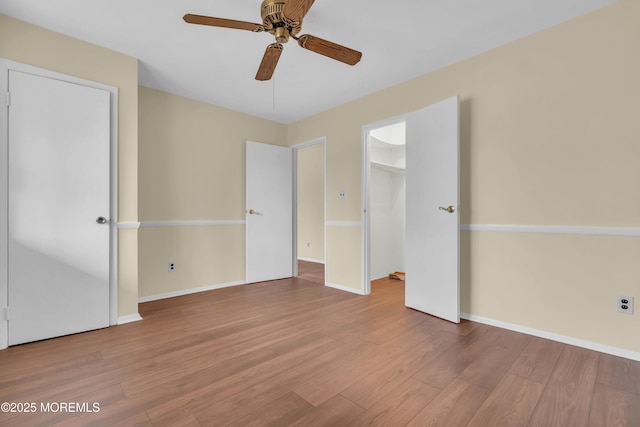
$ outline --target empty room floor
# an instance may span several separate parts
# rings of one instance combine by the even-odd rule
[[[324,276],[325,273],[324,268],[324,264],[306,261],[298,260],[298,278],[308,280],[316,283],[323,284],[325,279]]]
[[[357,426],[361,425],[416,426],[637,426],[640,419],[640,363],[469,321],[456,325],[404,307],[404,281],[384,279],[375,282],[370,296],[360,296],[332,289],[312,281],[294,278],[217,290],[140,304],[143,321],[19,346],[0,351],[0,402],[30,403],[73,402],[99,405],[99,411],[73,413],[58,411],[27,413],[0,413],[0,426],[99,426],[103,425],[206,426]]]

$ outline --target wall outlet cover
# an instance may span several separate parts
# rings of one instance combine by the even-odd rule
[[[625,314],[633,314],[633,304],[634,296],[617,295],[617,312]]]

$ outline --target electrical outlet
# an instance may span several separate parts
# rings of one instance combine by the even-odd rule
[[[175,272],[176,270],[176,263],[170,261],[168,264],[168,271],[171,272]]]
[[[633,300],[634,300],[633,296],[629,296],[619,295],[617,297],[617,311],[620,313],[629,314],[633,314]]]
[[[308,247],[310,247],[310,242],[307,242],[306,245]]]
[[[346,191],[344,190],[340,190],[339,193],[339,199],[342,200],[346,199]]]

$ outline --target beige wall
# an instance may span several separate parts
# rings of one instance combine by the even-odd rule
[[[142,225],[139,242],[139,292],[141,297],[149,297],[198,288],[224,285],[245,281],[245,228],[243,224],[198,226],[190,225],[176,226],[175,221],[209,221],[245,221],[245,144],[246,140],[286,146],[286,126],[281,124],[144,87],[139,87],[139,214]],[[159,221],[169,226],[145,227],[149,221]],[[169,273],[168,268],[169,261],[176,262],[176,271]]]
[[[118,212],[118,221],[133,222],[137,221],[138,191],[137,181],[138,95],[137,59],[10,18],[0,14],[0,57],[6,59],[117,87],[119,91],[118,140]],[[119,230],[118,314],[123,316],[137,313],[138,284],[137,259],[137,232],[133,230]]]
[[[324,162],[324,144],[320,143],[297,150],[297,258],[315,261],[324,262],[325,255],[324,248],[324,196],[324,177],[325,173]]]
[[[289,145],[327,136],[327,221],[361,222],[361,126],[412,111],[454,95],[461,97],[461,222],[467,224],[530,225],[606,227],[640,227],[640,168],[636,165],[640,155],[640,29],[640,3],[632,0],[623,1],[464,61],[293,124],[288,127]],[[615,313],[615,296],[621,294],[640,295],[640,245],[637,237],[608,237],[492,232],[462,232],[462,312],[638,352],[640,341],[631,337],[640,329],[640,314],[624,315]],[[361,228],[333,226],[327,232],[328,275],[331,282],[356,289],[362,289]],[[339,202],[336,191],[343,188],[349,192],[347,199]]]

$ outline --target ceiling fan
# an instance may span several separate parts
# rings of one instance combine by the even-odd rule
[[[297,36],[301,29],[303,19],[313,4],[315,0],[263,0],[261,7],[262,24],[191,14],[186,14],[183,18],[186,23],[246,30],[257,32],[267,32],[275,36],[276,42],[269,45],[263,57],[255,78],[262,81],[271,79],[283,49],[283,43],[287,42],[290,37],[296,40],[301,47],[347,64],[354,65],[360,61],[363,53],[317,37],[306,34]]]

